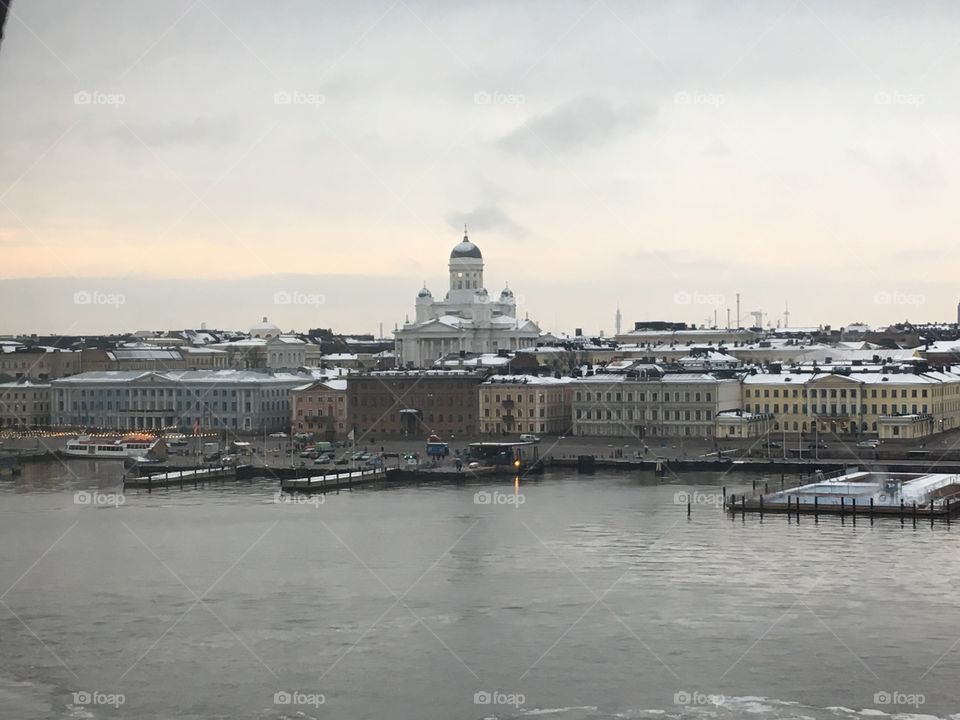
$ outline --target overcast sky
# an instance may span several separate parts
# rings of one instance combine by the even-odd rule
[[[743,314],[762,309],[775,324],[789,302],[790,324],[954,320],[960,292],[954,258],[960,96],[960,5],[954,2],[856,1],[622,2],[617,0],[516,2],[166,0],[13,0],[0,57],[0,332],[79,332],[208,326],[245,328],[265,314],[285,329],[319,327],[372,332],[404,321],[424,280],[437,296],[445,290],[447,256],[467,223],[486,260],[486,285],[496,294],[506,282],[522,297],[521,310],[549,330],[611,331],[618,301],[627,327],[642,319],[724,322],[740,291]]]

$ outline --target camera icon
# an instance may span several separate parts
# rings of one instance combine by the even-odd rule
[[[92,296],[90,292],[86,291],[79,291],[73,294],[73,300],[74,304],[79,305],[87,305],[91,304],[92,300]]]
[[[679,705],[685,706],[690,704],[692,698],[689,692],[683,691],[678,691],[673,697],[674,704]]]
[[[477,491],[474,496],[474,503],[480,505],[488,505],[492,504],[492,494],[487,491]]]
[[[289,692],[283,691],[279,691],[274,694],[274,705],[290,705],[292,702],[292,696]]]
[[[84,491],[79,491],[74,494],[74,505],[90,505],[93,499],[91,493]]]
[[[688,105],[691,103],[692,99],[691,93],[687,91],[679,91],[674,94],[674,103],[678,105]]]
[[[279,305],[290,305],[292,302],[292,297],[290,292],[284,291],[279,291],[274,294],[273,298],[274,304]]]
[[[291,93],[284,91],[279,91],[274,94],[274,103],[278,105],[288,105],[292,104],[292,97]]]
[[[479,691],[474,694],[474,704],[479,705],[488,705],[492,703],[492,698],[491,693],[485,691]]]
[[[74,704],[79,705],[87,705],[91,703],[92,697],[90,693],[86,691],[73,692],[73,700]]]
[[[876,705],[889,705],[892,701],[892,697],[890,693],[885,691],[879,691],[874,694],[873,700]]]
[[[92,93],[85,91],[77,91],[73,96],[74,104],[79,105],[90,105],[92,101]]]
[[[685,291],[679,291],[674,294],[673,299],[674,304],[681,305],[689,305],[692,301],[692,297],[690,293]]]
[[[485,91],[479,91],[474,93],[474,103],[477,105],[490,105],[492,101],[492,97],[490,93]]]
[[[879,291],[874,294],[874,303],[880,305],[888,305],[892,303],[892,296],[890,292],[884,291]]]
[[[891,93],[886,91],[882,91],[875,93],[873,100],[875,105],[891,105],[893,99]]]
[[[689,493],[685,491],[680,491],[674,494],[674,504],[679,505],[685,505],[693,501]]]

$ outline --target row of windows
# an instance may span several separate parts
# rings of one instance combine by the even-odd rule
[[[847,398],[856,398],[858,390],[854,389],[837,389],[795,388],[789,389],[783,388],[782,398],[793,397]],[[762,388],[762,397],[766,398],[771,397],[776,398],[781,396],[779,388]],[[755,389],[745,388],[744,393],[744,398],[754,397],[761,398],[761,389]],[[919,397],[928,397],[928,389],[922,388],[918,393],[918,389],[912,388],[909,396],[914,398]],[[882,388],[879,392],[879,398],[888,398],[888,388]],[[908,397],[908,389],[899,389],[899,397],[904,398]],[[878,392],[877,388],[871,388],[869,397],[878,398]],[[898,397],[898,389],[889,389],[890,398]],[[861,396],[865,397],[868,391],[864,390]]]
[[[821,404],[803,405],[795,404],[791,405],[783,404],[782,408],[784,414],[798,414],[802,411],[804,415],[811,413],[816,414],[844,415],[849,414],[857,414],[857,404]],[[876,415],[879,407],[880,414],[886,415],[890,412],[897,413],[898,406],[894,404],[884,404],[870,404],[870,414]],[[766,403],[762,405],[758,403],[753,404],[745,403],[744,408],[747,412],[764,413],[771,413],[771,404]],[[928,414],[928,404],[911,404],[910,409],[910,414]],[[773,414],[780,414],[781,404],[773,403],[772,408]],[[859,414],[867,414],[867,404],[859,405]],[[899,414],[907,414],[907,404],[900,404]]]
[[[623,393],[619,391],[606,393],[598,392],[594,393],[590,391],[577,391],[575,397],[576,401],[590,401],[594,399],[599,402],[622,402],[625,394],[627,402],[634,402],[634,392]],[[712,402],[712,392],[706,392],[674,392],[664,391],[662,395],[662,402],[702,402]],[[658,392],[650,392],[650,402],[660,402]],[[640,391],[637,395],[638,402],[646,402],[647,393]]]
[[[645,412],[639,411],[635,414],[633,409],[628,409],[623,413],[618,409],[589,409],[585,410],[577,409],[575,413],[575,418],[585,420],[651,420],[656,422],[659,418],[657,409],[651,409]],[[664,410],[662,416],[664,422],[685,420],[708,421],[713,419],[713,413],[709,410],[676,410],[672,411]]]

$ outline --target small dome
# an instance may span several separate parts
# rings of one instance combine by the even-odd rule
[[[505,287],[501,292],[500,297],[503,298],[513,298],[513,293],[510,289],[509,287]]]
[[[450,255],[450,259],[463,258],[471,258],[482,259],[482,255],[478,246],[470,241],[465,230],[462,241],[453,248]]]
[[[417,298],[433,298],[431,293],[425,285],[419,292]]]

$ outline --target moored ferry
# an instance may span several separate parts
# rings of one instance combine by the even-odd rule
[[[80,457],[100,459],[116,459],[123,460],[133,458],[148,458],[159,457],[164,454],[165,447],[161,441],[151,435],[132,435],[121,438],[95,438],[88,436],[82,436],[67,442],[63,454],[68,457]]]

